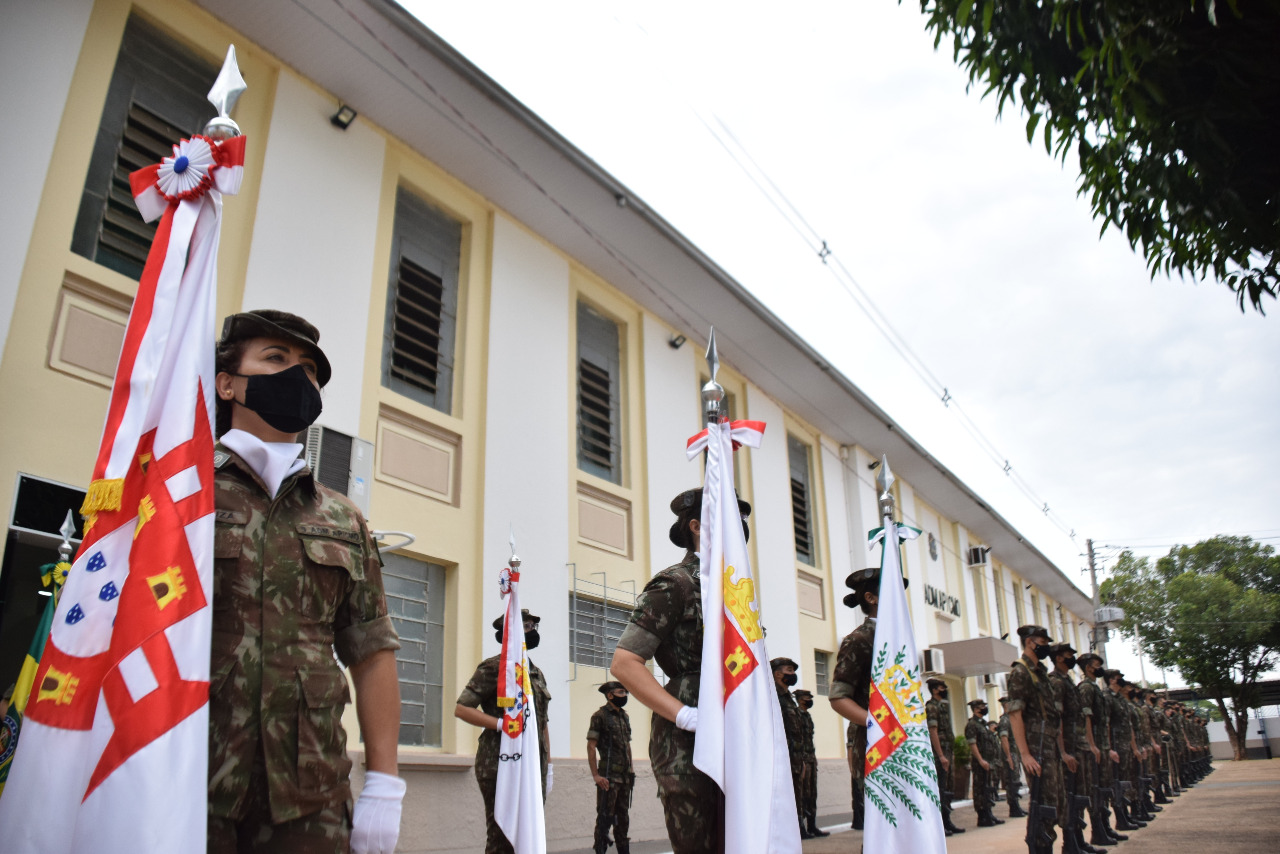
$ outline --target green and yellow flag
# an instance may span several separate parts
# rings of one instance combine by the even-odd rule
[[[41,578],[43,586],[53,588],[26,656],[12,695],[10,706],[0,722],[0,794],[2,794],[9,772],[16,747],[24,711],[32,690],[34,680],[46,641],[49,636],[59,594],[71,565],[66,561],[41,566]]]

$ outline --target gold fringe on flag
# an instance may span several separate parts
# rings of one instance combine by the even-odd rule
[[[113,511],[121,508],[124,479],[100,479],[92,482],[89,487],[83,504],[80,511],[82,516],[104,511]]]

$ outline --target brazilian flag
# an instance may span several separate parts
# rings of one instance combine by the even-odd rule
[[[0,794],[2,794],[15,753],[24,710],[31,693],[35,676],[50,632],[56,608],[58,595],[71,567],[67,561],[41,566],[42,583],[46,587],[53,586],[53,594],[47,603],[22,667],[7,711],[0,723]]]

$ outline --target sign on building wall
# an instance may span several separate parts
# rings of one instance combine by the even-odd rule
[[[926,603],[946,613],[959,617],[961,612],[958,598],[930,585],[926,584],[924,588],[924,598]]]

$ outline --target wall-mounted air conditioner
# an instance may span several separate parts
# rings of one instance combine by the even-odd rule
[[[373,443],[320,425],[313,425],[307,429],[305,441],[306,460],[317,481],[349,497],[367,519],[370,507],[370,490],[373,461]]]
[[[987,548],[978,546],[967,548],[967,562],[970,567],[985,566],[987,562],[987,554],[991,551]]]
[[[945,672],[945,664],[943,652],[935,648],[926,648],[921,653],[923,673],[935,673],[940,674]]]
[[[1003,695],[1006,690],[1006,674],[1002,673],[994,674],[989,673],[981,675],[980,682],[983,689],[994,687]]]

